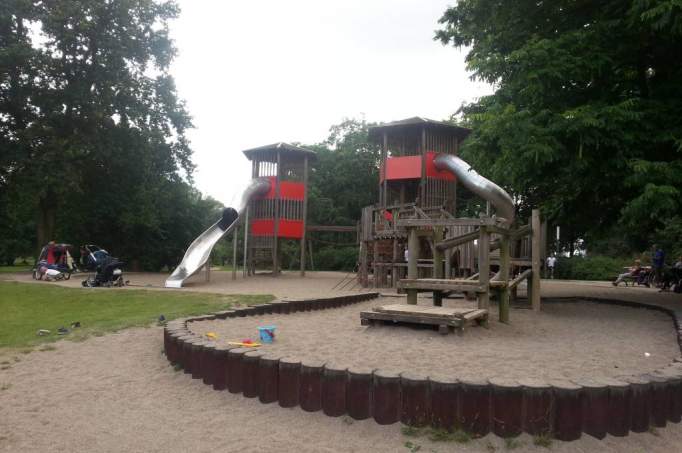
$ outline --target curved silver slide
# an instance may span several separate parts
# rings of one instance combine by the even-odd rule
[[[182,261],[164,283],[166,288],[180,288],[185,280],[201,269],[206,263],[215,244],[225,235],[233,230],[243,215],[250,200],[254,196],[266,194],[270,189],[270,181],[265,178],[254,178],[242,194],[239,205],[234,208],[229,207],[224,209],[222,218],[214,224],[192,242],[185,253]]]
[[[476,172],[470,165],[460,158],[452,155],[440,154],[434,160],[435,168],[441,171],[448,171],[454,174],[462,185],[469,190],[489,202],[495,207],[497,216],[504,219],[504,225],[509,226],[513,223],[515,216],[515,212],[514,203],[510,195],[503,189],[493,182],[485,178]]]

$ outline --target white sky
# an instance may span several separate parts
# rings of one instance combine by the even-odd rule
[[[190,134],[196,166],[195,181],[201,191],[229,205],[238,189],[250,179],[250,165],[241,150],[277,142],[318,143],[326,138],[330,126],[352,117],[381,122],[392,121],[414,116],[445,119],[462,104],[492,91],[486,84],[470,81],[464,65],[464,53],[433,40],[438,20],[453,0],[254,0],[241,2],[220,0],[178,0],[182,11],[179,19],[173,22],[171,29],[179,54],[172,68],[180,96],[186,101],[196,128]]]

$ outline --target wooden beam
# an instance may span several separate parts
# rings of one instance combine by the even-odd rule
[[[514,279],[510,281],[508,287],[511,289],[515,289],[523,280],[528,278],[530,277],[532,273],[532,269],[527,269]]]
[[[502,236],[500,239],[500,258],[499,277],[501,281],[507,282],[509,278],[510,256],[510,242],[508,237]],[[509,290],[507,285],[499,290],[499,321],[503,323],[509,323],[509,313],[510,305]]]
[[[531,230],[531,225],[524,225],[515,230],[511,230],[510,234],[512,239],[517,239],[517,238],[525,236],[531,233],[532,229]]]
[[[232,266],[232,280],[236,280],[237,276],[237,254],[239,230],[239,226],[237,224],[233,233],[233,243]]]
[[[436,250],[441,251],[456,247],[463,244],[470,242],[478,238],[480,233],[476,230],[468,233],[436,243],[435,246]]]
[[[486,226],[482,226],[479,230],[478,249],[478,255],[479,285],[486,290],[486,291],[478,295],[478,308],[488,310],[489,308],[489,282],[490,278],[489,241],[490,237]]]
[[[541,228],[540,213],[539,209],[533,209],[531,221],[532,229],[532,265],[531,288],[532,297],[531,302],[533,310],[538,312],[541,308],[540,281],[541,259],[541,247],[540,243],[542,234]]]
[[[300,276],[304,278],[305,274],[306,258],[305,252],[306,244],[306,232],[309,231],[307,227],[307,212],[308,190],[308,158],[306,155],[303,161],[304,171],[303,178],[304,192],[304,196],[302,209],[303,231],[300,243]]]
[[[341,232],[356,233],[359,228],[356,226],[336,226],[330,225],[332,226],[322,225],[309,225],[305,227],[307,232]]]
[[[419,238],[416,229],[410,229],[408,236],[408,270],[407,275],[408,279],[418,279],[418,271],[417,262],[419,255]],[[407,303],[415,305],[417,304],[417,291],[407,290]]]
[[[273,264],[273,275],[276,276],[279,274],[279,240],[278,235],[279,231],[280,211],[280,186],[282,169],[281,168],[281,152],[278,150],[276,154],[277,165],[275,183],[275,205],[274,228],[272,256]]]
[[[443,252],[434,247],[433,252],[433,277],[437,279],[443,279]],[[442,292],[438,291],[434,291],[433,296],[433,304],[436,306],[442,306]],[[441,241],[443,237],[443,227],[437,227],[434,229],[434,233],[433,242]]]

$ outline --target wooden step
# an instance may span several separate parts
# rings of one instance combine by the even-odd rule
[[[415,289],[420,290],[443,291],[479,292],[480,293],[486,292],[486,288],[482,287],[477,280],[451,279],[400,279],[397,285],[399,289]]]

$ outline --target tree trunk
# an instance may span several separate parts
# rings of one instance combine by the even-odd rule
[[[49,241],[54,240],[57,207],[56,206],[56,197],[53,191],[49,190],[46,194],[40,198],[38,205],[39,210],[38,214],[37,233],[38,249],[43,246]]]

